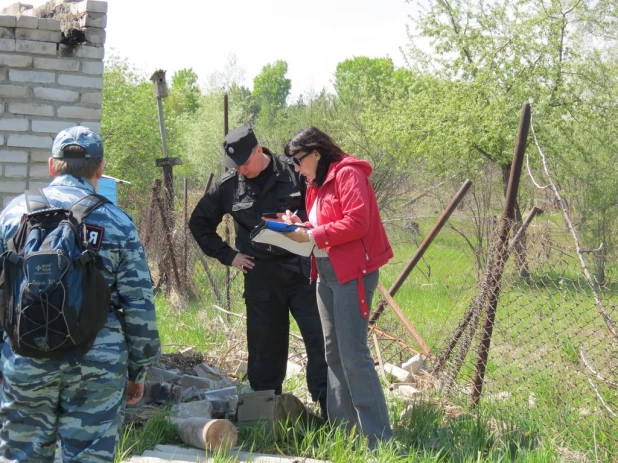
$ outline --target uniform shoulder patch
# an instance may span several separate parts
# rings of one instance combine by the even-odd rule
[[[89,245],[96,251],[100,251],[102,243],[105,230],[103,227],[87,224],[86,223],[87,240]]]

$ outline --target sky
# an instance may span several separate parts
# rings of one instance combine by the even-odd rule
[[[238,66],[245,71],[243,84],[251,88],[253,79],[267,63],[284,60],[288,63],[288,76],[292,82],[292,95],[332,88],[333,76],[337,63],[356,56],[391,57],[397,67],[405,65],[400,49],[407,44],[406,26],[413,7],[402,0],[178,0],[174,2],[151,0],[108,0],[108,15],[106,53],[128,58],[129,62],[148,73],[160,68],[167,70],[168,82],[175,71],[185,68],[193,68],[202,84],[206,84],[211,73],[223,71],[230,59],[235,58]],[[15,0],[0,0],[0,6],[7,6]],[[45,1],[23,1],[38,6]]]

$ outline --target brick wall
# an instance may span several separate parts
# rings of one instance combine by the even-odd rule
[[[103,64],[107,5],[105,1],[83,0],[51,0],[37,9],[18,3],[5,8],[0,15],[0,210],[14,197],[28,189],[45,185],[50,181],[47,165],[54,136],[62,129],[79,124],[87,126],[100,133]],[[81,33],[75,44],[74,31]],[[66,38],[73,37],[73,43]]]

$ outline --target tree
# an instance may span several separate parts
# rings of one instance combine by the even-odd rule
[[[199,106],[200,90],[197,84],[198,77],[191,67],[177,71],[172,78],[171,90],[169,96],[168,105],[175,114],[181,114],[186,112],[195,113]]]
[[[259,117],[262,122],[271,123],[281,111],[285,109],[287,100],[291,87],[291,80],[286,77],[288,66],[285,61],[279,60],[274,63],[265,65],[260,72],[254,79],[253,95],[259,107]]]

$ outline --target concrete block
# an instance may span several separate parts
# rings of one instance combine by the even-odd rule
[[[89,93],[83,93],[81,96],[81,103],[88,104],[102,105],[102,93],[100,92],[93,92]]]
[[[16,41],[13,39],[8,39],[0,38],[0,52],[4,51],[9,52],[14,52],[16,48]]]
[[[76,3],[81,1],[83,0],[54,0],[54,5],[57,6],[64,4],[71,3]]]
[[[7,78],[7,70],[5,69],[0,69],[0,82],[5,81]]]
[[[96,132],[97,134],[101,134],[101,124],[100,122],[92,121],[81,121],[81,125],[89,128]]]
[[[107,13],[108,7],[107,2],[98,0],[85,0],[71,6],[73,11],[79,13],[89,12],[96,13]]]
[[[419,354],[417,354],[404,363],[402,363],[401,368],[408,371],[412,374],[417,374],[422,367],[424,362],[422,356]]]
[[[29,88],[24,86],[6,85],[2,84],[4,85],[0,85],[0,97],[7,98],[27,98],[29,95]]]
[[[14,26],[18,28],[31,29],[37,29],[38,27],[39,19],[35,17],[33,17],[21,15],[22,16],[17,17],[16,22],[16,26]]]
[[[75,72],[79,70],[79,66],[80,62],[77,60],[66,59],[52,58],[39,58],[35,57],[33,63],[33,67],[36,69],[57,70],[60,71]]]
[[[53,31],[33,29],[17,28],[15,30],[15,35],[16,39],[23,40],[27,40],[43,42],[50,42],[56,44],[60,42],[62,37],[60,31]]]
[[[26,189],[26,180],[14,180],[0,179],[0,193],[14,193],[19,194],[23,193]]]
[[[101,109],[95,109],[76,106],[63,106],[57,109],[57,116],[61,118],[86,119],[99,119],[101,116]]]
[[[49,171],[48,164],[44,163],[37,163],[35,164],[30,164],[30,169],[29,176],[35,178],[45,178],[43,177],[49,176]]]
[[[15,68],[21,68],[30,67],[32,64],[33,58],[29,56],[25,56],[5,54],[0,54],[0,67]]]
[[[52,137],[48,135],[43,135],[15,134],[11,134],[8,136],[7,145],[9,147],[36,148],[47,149],[47,148],[51,149],[53,141]]]
[[[202,378],[206,378],[214,380],[228,380],[227,375],[222,372],[217,368],[209,365],[205,363],[200,364],[195,366],[194,371],[196,375]]]
[[[0,27],[2,27],[15,28],[17,20],[16,16],[10,15],[0,15]]]
[[[86,61],[82,63],[82,72],[86,74],[92,75],[96,75],[100,76],[103,75],[104,69],[104,63],[101,61]]]
[[[33,89],[33,92],[36,98],[46,100],[66,102],[74,102],[78,101],[79,97],[79,93],[74,91],[58,89],[54,88],[38,87]]]
[[[74,75],[68,75],[62,74],[58,76],[58,83],[61,85],[76,87],[95,89],[102,89],[103,85],[103,81],[102,77],[89,77]]]
[[[16,114],[30,115],[48,117],[54,117],[54,107],[49,105],[36,104],[30,103],[9,103],[8,110],[9,113]]]
[[[59,20],[48,18],[39,18],[39,20],[38,29],[43,30],[60,31],[60,28],[61,24]]]
[[[104,55],[104,49],[100,47],[96,47],[84,45],[76,46],[68,46],[64,44],[60,44],[59,47],[60,56],[67,57],[73,57],[91,59],[103,59]]]
[[[5,137],[3,134],[0,134],[0,146],[4,145]]]
[[[403,369],[389,363],[384,363],[384,370],[388,373],[396,378],[399,382],[406,383],[409,379],[411,375],[409,371]]]
[[[74,121],[68,121],[46,120],[32,120],[32,132],[37,132],[50,133],[55,135],[61,131],[76,125]]]
[[[48,150],[41,151],[31,150],[30,153],[30,158],[31,162],[47,162],[50,156],[51,156],[51,152]]]
[[[80,27],[84,28],[87,27],[91,27],[104,29],[107,24],[107,15],[103,13],[92,13],[90,12],[80,18]]]
[[[55,83],[56,76],[54,72],[35,71],[9,70],[9,80],[14,82],[37,83]]]
[[[27,119],[7,118],[0,118],[0,131],[21,132],[28,131],[29,126],[29,122]]]
[[[10,150],[0,150],[0,158],[3,162],[18,163],[28,163],[28,152],[19,150],[20,151]],[[48,157],[49,159],[49,154]]]
[[[106,33],[105,29],[95,28],[84,28],[84,32],[86,41],[93,44],[102,45],[106,42]]]
[[[14,39],[15,37],[15,29],[13,28],[9,28],[0,26],[0,38],[9,39]]]
[[[16,44],[15,51],[19,52],[37,54],[52,55],[56,55],[57,51],[57,44],[55,43],[33,41],[31,40],[16,40]]]
[[[6,164],[4,172],[5,177],[28,177],[28,168],[27,164]]]

